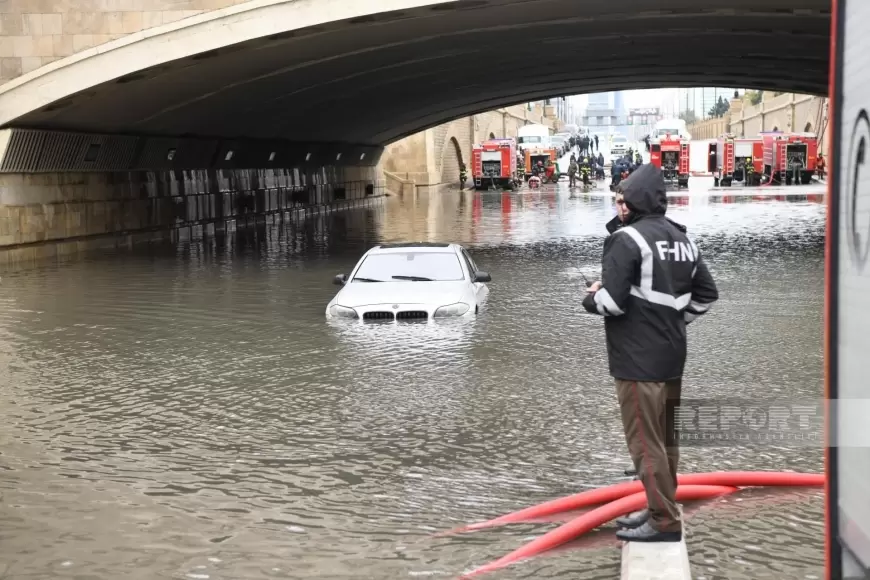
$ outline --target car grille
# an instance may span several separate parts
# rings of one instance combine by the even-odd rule
[[[363,320],[394,320],[394,313],[387,311],[371,311],[363,314]]]
[[[428,319],[428,313],[425,311],[403,311],[396,314],[396,318],[399,320],[413,320]]]

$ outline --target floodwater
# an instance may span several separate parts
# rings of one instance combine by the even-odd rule
[[[620,481],[629,463],[606,362],[601,318],[582,313],[581,272],[595,277],[607,220],[614,214],[610,196],[572,195],[562,186],[529,193],[450,192],[413,199],[390,198],[380,207],[322,216],[296,227],[269,226],[228,239],[90,255],[57,265],[4,274],[0,288],[0,577],[101,579],[449,578],[508,553],[554,525],[528,523],[461,536],[433,537],[434,533],[598,485]],[[821,394],[824,207],[817,196],[746,198],[701,195],[673,199],[670,216],[690,227],[716,278],[722,298],[709,315],[690,326],[690,354],[683,397],[815,399]],[[361,253],[378,241],[457,241],[468,245],[477,264],[492,274],[490,301],[478,319],[450,324],[330,324],[323,317],[335,274],[349,271]],[[822,577],[822,490],[752,490],[701,505],[687,505],[690,552],[696,579],[809,579]],[[564,549],[490,575],[494,578],[617,578],[620,552],[608,528]],[[685,448],[681,471],[737,470],[822,471],[819,448],[771,444],[759,447]]]

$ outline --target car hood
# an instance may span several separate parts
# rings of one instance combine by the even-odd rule
[[[460,301],[468,287],[468,283],[464,281],[455,281],[417,282],[403,281],[401,282],[382,282],[374,283],[352,282],[343,287],[332,302],[343,306],[354,307],[381,304],[414,304],[447,305]]]

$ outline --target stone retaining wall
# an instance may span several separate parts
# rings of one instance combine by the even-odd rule
[[[293,170],[218,170],[157,172],[0,174],[0,263],[39,256],[45,257],[93,246],[94,238],[103,238],[102,244],[126,243],[131,240],[172,237],[196,227],[215,232],[234,227],[239,223],[254,223],[272,214],[294,218],[348,206],[384,195],[384,181],[376,178],[376,168],[340,168],[328,167],[315,174],[303,175]]]

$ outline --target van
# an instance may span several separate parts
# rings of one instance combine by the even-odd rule
[[[691,136],[688,132],[686,122],[681,119],[664,119],[657,122],[650,136],[651,142],[657,142],[662,138],[669,134],[673,137],[677,137],[684,140],[691,140]]]
[[[551,144],[550,133],[550,129],[544,125],[536,124],[531,124],[519,128],[517,134],[517,142],[520,149],[523,150],[529,147],[544,148],[549,148]]]

